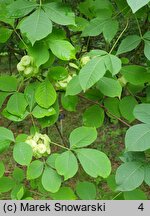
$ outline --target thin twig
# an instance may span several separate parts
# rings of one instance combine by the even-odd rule
[[[55,126],[62,141],[62,144],[65,145],[65,140],[59,128],[57,123],[55,123]]]
[[[116,41],[110,51],[109,54],[111,54],[118,42],[128,27],[129,21],[128,19],[125,27],[118,37]]]
[[[139,22],[135,14],[135,17],[137,25],[139,32],[141,38],[143,38],[142,32],[140,27]]]
[[[108,110],[105,106],[96,101],[93,101],[81,95],[78,96],[94,104],[99,105],[102,109],[103,107],[104,111],[108,113],[115,118],[121,122],[125,125],[129,127],[131,127],[131,125],[130,125],[126,122],[120,118],[116,116],[109,111]]]
[[[68,150],[70,150],[70,149],[57,143],[53,142],[50,143],[53,144],[61,148]]]

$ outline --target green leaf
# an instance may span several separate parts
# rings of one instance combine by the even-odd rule
[[[135,118],[144,123],[150,124],[150,104],[143,104],[145,103],[136,105],[133,111],[133,116],[134,114]]]
[[[119,158],[122,160],[120,161],[126,162],[139,161],[144,162],[146,158],[145,156],[145,152],[124,152]]]
[[[51,67],[48,73],[48,77],[51,81],[51,79],[56,81],[63,80],[68,77],[68,71],[66,70],[67,69],[61,66],[54,66],[56,67]]]
[[[150,141],[149,143],[150,137],[150,125],[148,124],[138,124],[133,126],[128,129],[126,134],[125,139],[126,150],[129,151],[144,151],[148,149],[150,149]]]
[[[8,192],[12,189],[14,185],[14,181],[10,178],[6,177],[1,177],[0,180],[0,193],[3,193]]]
[[[16,143],[19,142],[25,142],[28,136],[27,134],[19,134],[16,138]]]
[[[112,97],[116,97],[116,96],[120,98],[122,90],[122,88],[118,80],[117,80],[110,78],[105,77],[101,78],[98,82],[97,85],[96,85],[99,90],[106,96]]]
[[[47,109],[41,107],[37,105],[33,110],[32,113],[35,118],[42,118],[46,116],[50,116],[56,114],[56,112],[54,108],[52,107],[51,107]]]
[[[122,62],[121,61],[118,57],[111,54],[107,54],[104,58],[105,65],[106,69],[110,71],[111,72],[113,76],[119,73],[121,69],[122,65],[121,67]]]
[[[14,142],[15,141],[14,136],[11,130],[8,129],[3,127],[0,127],[0,140],[6,140]]]
[[[78,103],[78,97],[76,95],[72,96],[65,96],[65,94],[62,94],[61,97],[61,101],[63,108],[67,110],[67,111],[74,112],[76,111],[76,107]]]
[[[9,11],[8,10],[6,3],[5,5],[6,1],[1,2],[3,1],[1,1],[0,14],[0,19],[1,21],[10,25],[13,27],[14,25],[14,19],[9,17],[8,16]]]
[[[90,182],[84,181],[86,182],[79,182],[76,187],[76,192],[78,196],[79,196],[81,200],[94,200],[96,197],[96,188],[94,184]]]
[[[139,189],[134,189],[136,190],[124,192],[124,196],[125,200],[147,200],[147,196],[146,195],[143,191]]]
[[[35,96],[36,89],[38,88],[39,83],[37,82],[33,82],[35,83],[31,83],[26,86],[24,93],[24,95],[29,105],[30,111],[31,112],[36,103]]]
[[[38,119],[40,123],[42,128],[48,127],[52,125],[58,120],[59,114],[59,105],[57,99],[55,103],[53,106],[54,110],[55,108],[56,114],[52,115],[53,116],[46,117],[39,119]]]
[[[66,91],[66,96],[70,95],[74,96],[72,95],[76,95],[79,94],[82,90],[81,85],[80,87],[79,76],[74,76],[70,81],[67,86]]]
[[[0,27],[0,43],[4,43],[7,42],[7,41],[10,37],[13,31],[10,29],[4,27]]]
[[[31,146],[25,143],[19,143],[15,145],[13,151],[13,156],[15,161],[19,164],[23,166],[26,165],[27,167],[30,163],[32,159],[33,153]]]
[[[89,24],[88,20],[86,20],[86,19],[82,17],[77,16],[76,15],[75,20],[76,25],[74,26],[75,25],[69,26],[69,29],[74,32],[78,32],[83,31],[88,24]]]
[[[4,76],[0,76],[0,90],[8,92],[16,91],[17,89],[17,79],[14,77],[13,76],[3,75]]]
[[[21,200],[24,194],[24,187],[22,186],[18,192],[17,195],[17,199],[20,200]]]
[[[47,165],[55,169],[55,164],[56,158],[60,155],[58,153],[54,153],[52,154],[47,158],[46,163]]]
[[[91,60],[80,70],[79,75],[79,81],[81,86],[84,91],[91,87],[98,81],[103,77],[106,71],[105,64],[104,66],[104,62],[103,58],[105,57],[96,57]]]
[[[27,171],[27,179],[32,180],[30,179],[35,179],[41,176],[41,173],[42,175],[44,165],[43,162],[39,161],[40,160],[36,160],[34,161],[28,166]]]
[[[81,164],[81,165],[86,173],[91,176],[95,178],[99,176],[104,177],[102,178],[106,178],[110,175],[111,169],[111,165],[110,161],[107,156],[102,152],[94,149],[90,149],[84,148],[86,149],[81,149],[75,150],[77,154],[79,160]]]
[[[133,114],[134,107],[138,104],[138,103],[134,97],[132,96],[124,96],[126,97],[122,98],[119,104],[119,108],[122,115],[122,116],[130,122],[134,121],[135,119],[134,115]]]
[[[121,55],[120,54],[128,52],[134,50],[141,42],[141,38],[137,35],[131,35],[127,36],[124,40],[123,39],[117,51],[117,55]]]
[[[87,0],[83,2],[80,2],[79,7],[80,12],[86,16],[86,17],[90,18],[95,17],[95,16],[100,14],[100,11],[102,14],[104,10],[104,15],[108,9],[108,13],[111,14],[112,12],[112,3],[111,5],[110,1],[106,0],[94,0],[96,1],[91,0]]]
[[[116,186],[115,176],[116,175],[112,174],[106,179],[108,187],[112,190],[111,191],[115,192],[117,185]]]
[[[129,82],[134,85],[138,85],[143,84],[150,81],[150,74],[149,72],[145,67],[136,65],[131,65],[127,66],[124,66],[121,70],[121,72],[125,79]]]
[[[15,18],[17,18],[25,16],[28,14],[38,6],[39,5],[34,2],[30,2],[26,0],[18,0],[13,2],[9,5],[8,4],[7,10],[8,8],[8,16]]]
[[[85,92],[85,97],[88,99],[95,101],[102,100],[103,98],[103,94],[97,89],[95,88],[91,89],[93,88],[89,89]]]
[[[22,182],[25,178],[25,175],[24,170],[18,167],[15,167],[15,168],[13,172],[13,176],[14,180],[18,183]]]
[[[45,12],[40,8],[38,9],[29,16],[28,16],[22,20],[19,24],[19,28],[23,34],[25,34],[28,38],[31,42],[33,46],[35,42],[40,40],[44,38],[49,35],[52,31],[52,24],[51,20],[50,20]]]
[[[101,125],[102,127],[102,125],[104,121],[104,110],[98,105],[94,105],[90,107],[86,109],[86,110],[83,115],[83,122],[85,126],[90,127],[94,127],[99,128]]]
[[[95,141],[97,137],[97,133],[96,129],[91,127],[92,128],[88,127],[79,127],[75,129],[74,129],[71,133],[69,137],[70,147],[73,148],[77,148],[84,147],[89,145]]]
[[[28,105],[23,93],[19,93],[17,92],[15,93],[10,97],[8,102],[7,105],[6,110],[13,115],[17,116],[22,118],[24,116],[26,109],[27,105]]]
[[[150,165],[149,164],[145,164],[144,169],[145,175],[144,176],[144,180],[147,185],[150,186]]]
[[[9,148],[11,142],[8,140],[1,140],[0,138],[0,153],[2,153]]]
[[[8,96],[12,93],[4,92],[0,92],[0,110],[2,106],[7,97]]]
[[[38,67],[47,62],[49,58],[49,53],[47,45],[43,43],[35,43],[33,47],[29,47],[28,51],[29,55],[33,57],[34,59],[34,61],[37,67]],[[40,49],[40,53],[39,55],[39,51]]]
[[[85,37],[88,36],[96,36],[102,33],[103,31],[103,29],[107,23],[111,20],[109,19],[105,15],[103,16],[92,19],[88,25],[87,25],[83,31],[81,36]]]
[[[73,191],[70,187],[61,187],[58,192],[55,193],[50,195],[51,196],[53,200],[76,200],[76,196]]]
[[[150,41],[148,40],[144,40],[145,43],[144,48],[144,53],[147,59],[150,60],[150,55],[149,51],[150,47]]]
[[[111,117],[111,118],[115,118],[113,117],[116,116],[119,118],[120,118],[119,103],[120,102],[118,98],[105,98],[104,101],[104,105],[107,109],[107,115]],[[114,116],[110,115],[113,114]]]
[[[109,42],[110,43],[116,34],[118,30],[119,26],[118,21],[116,20],[111,20],[105,24],[103,30],[103,34],[106,41],[107,42]]]
[[[42,184],[45,190],[53,193],[56,193],[59,189],[61,185],[61,178],[57,173],[56,171],[49,167],[46,167],[42,176]]]
[[[2,115],[6,118],[12,121],[17,122],[23,121],[27,116],[27,115],[30,113],[26,111],[21,117],[17,116],[14,115],[10,113],[5,109],[2,111]]]
[[[10,143],[15,141],[13,133],[8,129],[3,127],[0,127],[0,153],[1,153],[8,149],[10,145]]]
[[[62,4],[58,2],[51,2],[53,3],[44,4],[43,7],[49,18],[54,22],[60,25],[75,25],[75,17],[74,13],[70,10],[70,8],[65,5]]]
[[[4,163],[1,161],[0,162],[0,178],[4,175],[5,169]]]
[[[48,108],[55,103],[56,99],[56,92],[54,88],[50,82],[46,79],[46,80],[39,84],[38,88],[36,89],[35,96],[36,101],[38,104],[39,105],[44,108]]]
[[[71,43],[65,40],[57,39],[53,39],[48,42],[49,46],[49,47],[54,55],[58,58],[62,60],[67,61],[71,59],[75,59],[76,58],[75,55],[76,54],[75,49]]]
[[[24,190],[24,186],[23,188],[22,184],[18,184],[20,185],[16,185],[11,192],[11,199],[16,200],[21,200],[23,197],[25,191]]]
[[[133,12],[134,13],[144,6],[149,3],[149,0],[138,0],[135,5],[135,0],[127,0],[128,5],[130,6]]]
[[[135,189],[141,185],[144,179],[144,169],[142,163],[138,162],[128,162],[123,164],[117,169],[116,174],[116,180],[117,186],[118,184],[117,190],[122,191],[131,191]]]
[[[143,35],[143,39],[146,40],[150,40],[150,31],[148,31]]]
[[[78,170],[78,163],[76,158],[72,152],[71,151],[67,151],[61,154],[56,158],[55,165],[57,171],[59,175],[63,175],[64,176],[64,180],[66,180],[73,177],[77,172]]]

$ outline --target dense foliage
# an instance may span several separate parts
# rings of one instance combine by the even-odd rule
[[[29,122],[31,120],[33,125],[28,131],[20,134],[17,130],[15,134],[8,128],[0,126],[0,154],[11,151],[16,164],[13,171],[8,175],[6,171],[6,164],[0,159],[0,193],[10,192],[12,199],[33,199],[34,191],[44,196],[39,198],[64,199],[96,199],[96,189],[91,179],[104,179],[112,189],[115,199],[121,194],[125,195],[119,199],[144,199],[146,195],[138,188],[144,183],[150,186],[150,78],[150,40],[149,19],[150,5],[149,0],[86,0],[82,1],[40,0],[0,0],[0,55],[13,55],[18,62],[15,66],[16,70],[11,74],[1,71],[0,80],[0,111],[2,116],[13,124],[23,121]],[[103,125],[107,117],[114,123],[119,122],[126,127],[124,151],[120,158],[121,164],[116,170],[112,169],[113,163],[106,154],[92,145],[97,138],[97,129]],[[61,107],[74,115],[80,97],[91,104],[83,114],[83,125],[74,129],[67,140],[63,139],[61,132],[62,144],[51,139],[48,129],[61,118]],[[72,179],[82,170],[89,176],[89,181],[79,181],[76,186],[70,187],[67,180]]]

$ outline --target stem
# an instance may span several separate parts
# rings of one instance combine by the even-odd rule
[[[27,45],[18,33],[15,28],[13,29],[16,34],[22,42],[26,48],[27,50],[28,48],[28,46]]]
[[[42,5],[42,0],[40,0],[40,8]]]
[[[129,22],[128,19],[125,27],[118,37],[116,41],[110,51],[109,54],[111,54],[118,42],[128,27]]]
[[[135,14],[135,17],[137,25],[139,32],[141,38],[143,38],[141,29],[139,23],[138,19],[137,18]]]
[[[90,37],[88,37],[86,47],[87,52],[88,51],[90,42]]]
[[[65,141],[63,136],[59,128],[57,123],[55,123],[55,126],[58,132],[58,134],[59,134],[62,141],[62,144],[65,145]]]
[[[131,125],[130,125],[126,122],[120,118],[116,116],[107,110],[107,108],[103,105],[98,102],[94,101],[91,100],[81,95],[78,96],[94,104],[98,105],[102,108],[103,108],[105,112],[107,112],[112,116],[121,122],[125,125],[129,127],[131,127]]]
[[[68,150],[70,150],[70,149],[61,145],[54,142],[51,142],[51,144],[53,144],[61,148]]]
[[[30,114],[33,126],[35,130],[35,132],[36,130],[37,132],[36,127],[33,117],[31,112]]]
[[[116,196],[111,199],[113,200],[119,196],[122,192],[119,192]]]
[[[21,87],[24,82],[24,77],[21,81],[17,91],[19,92],[19,91]]]
[[[21,88],[23,83],[30,79],[29,77],[25,79],[24,78],[22,79],[17,91],[19,92],[20,88]]]
[[[35,194],[36,195],[42,196],[45,195],[36,191],[30,190],[30,192]]]

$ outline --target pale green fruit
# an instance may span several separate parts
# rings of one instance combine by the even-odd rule
[[[82,66],[86,65],[90,60],[90,57],[89,56],[86,56],[82,57],[80,61]]]
[[[40,70],[36,67],[34,67],[33,74],[37,74],[39,71]]]
[[[79,69],[79,67],[75,64],[70,62],[69,65],[71,67],[77,69]]]
[[[50,144],[51,141],[49,137],[45,134],[37,133],[36,131],[35,135],[29,136],[28,137],[26,141],[26,143],[30,145],[32,148],[33,152],[33,156],[36,158],[41,158],[43,156],[48,156],[46,155],[51,153]]]
[[[36,132],[34,136],[33,135],[33,140],[36,142],[38,142],[39,138],[40,140],[40,136],[41,134]]]
[[[17,65],[17,69],[19,72],[23,72],[25,69],[25,68],[20,61]]]
[[[32,75],[34,68],[32,67],[27,67],[26,69],[25,67],[24,74],[24,75],[28,75],[26,76],[31,75]]]
[[[38,153],[43,154],[47,151],[46,146],[43,144],[38,144],[38,145],[37,149]]]
[[[49,137],[45,134],[44,133],[41,137],[41,139],[43,139],[45,145],[49,145],[51,141]]]
[[[37,144],[33,139],[27,139],[26,142],[28,144],[33,148],[34,148],[38,145]]]
[[[51,151],[50,147],[45,148],[48,149],[46,151],[48,155],[49,153],[50,155]]]
[[[56,88],[59,89],[65,90],[68,84],[74,75],[73,76],[69,75],[66,79],[59,81],[56,83],[55,84]]]
[[[127,81],[123,75],[122,77],[118,78],[118,80],[120,83],[123,88],[127,83]]]
[[[22,57],[21,62],[23,66],[29,66],[32,62],[32,58],[30,56],[26,55]]]

